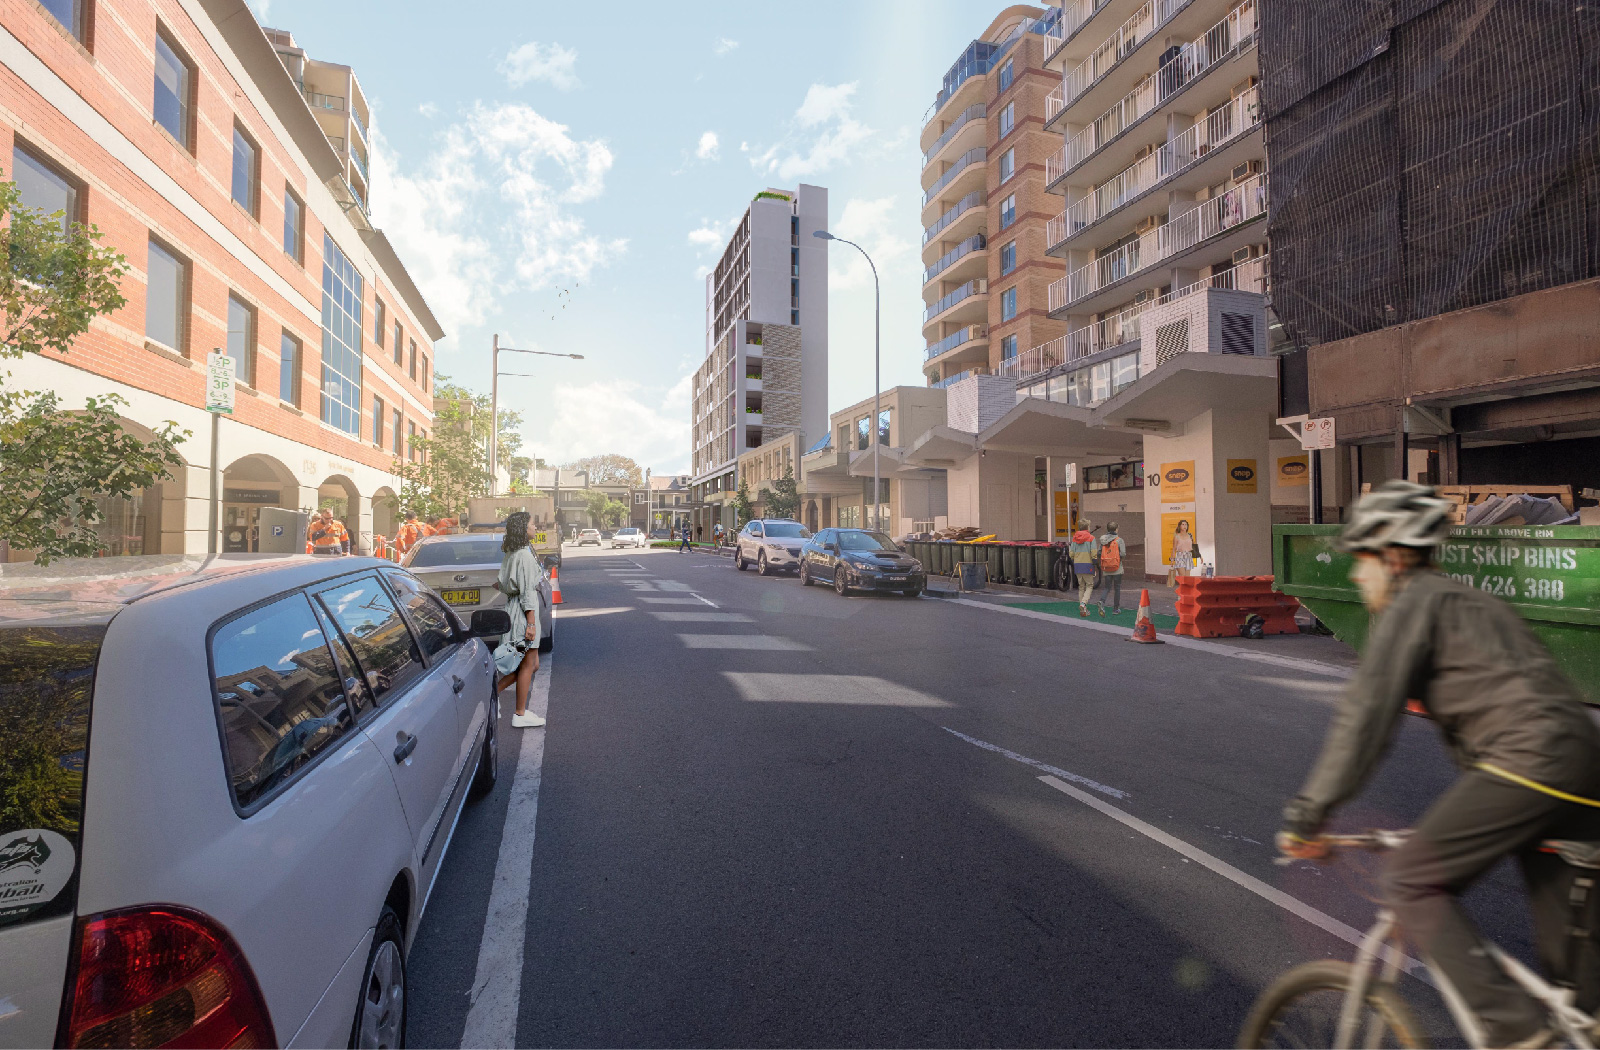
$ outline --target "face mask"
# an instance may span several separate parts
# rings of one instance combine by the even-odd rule
[[[1372,556],[1358,556],[1350,575],[1352,580],[1357,586],[1364,602],[1373,612],[1380,613],[1387,607],[1392,596],[1393,586],[1393,578],[1380,558]]]

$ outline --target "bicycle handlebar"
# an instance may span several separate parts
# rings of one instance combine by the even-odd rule
[[[1317,840],[1327,848],[1326,854],[1318,859],[1323,862],[1331,861],[1342,850],[1359,850],[1378,853],[1385,852],[1398,848],[1405,842],[1411,833],[1410,829],[1374,829],[1367,832],[1352,834],[1330,834],[1319,836]],[[1273,862],[1281,866],[1295,863],[1298,858],[1290,856],[1280,856]]]

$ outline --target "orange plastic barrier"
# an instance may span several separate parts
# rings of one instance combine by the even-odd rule
[[[1184,577],[1179,579],[1177,609],[1180,618],[1174,633],[1197,638],[1237,637],[1249,617],[1255,615],[1263,618],[1263,634],[1297,634],[1299,630],[1294,616],[1300,606],[1297,599],[1273,590],[1273,576],[1248,576],[1244,577]]]

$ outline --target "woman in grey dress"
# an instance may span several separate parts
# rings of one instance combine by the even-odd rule
[[[508,514],[502,546],[503,559],[495,587],[507,596],[506,610],[511,619],[511,629],[494,653],[498,674],[497,691],[503,691],[515,682],[515,711],[511,722],[514,727],[525,728],[544,726],[546,719],[526,711],[533,678],[539,666],[539,644],[542,632],[537,588],[541,578],[541,570],[530,544],[527,531],[529,516],[527,512],[517,511]]]

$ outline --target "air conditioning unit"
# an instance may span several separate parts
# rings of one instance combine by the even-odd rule
[[[1241,183],[1252,177],[1261,173],[1263,169],[1261,160],[1251,160],[1235,166],[1232,170],[1231,175],[1232,182]]]
[[[1142,305],[1159,297],[1159,293],[1157,289],[1149,289],[1139,292],[1133,297],[1132,304],[1134,306]]]
[[[1243,264],[1253,258],[1259,257],[1262,253],[1260,245],[1248,245],[1233,252],[1232,257],[1232,263],[1236,266]]]

